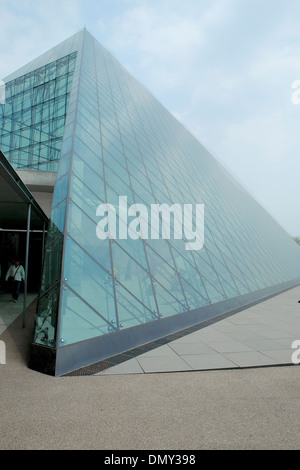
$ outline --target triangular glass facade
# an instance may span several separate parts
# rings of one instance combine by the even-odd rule
[[[59,150],[59,162],[38,309],[32,357],[33,367],[59,375],[96,361],[104,359],[167,334],[258,300],[299,283],[300,249],[285,232],[184,127],[87,32],[83,31],[58,47],[60,52],[53,61],[55,49],[51,52],[52,62],[42,64],[44,72],[64,61],[68,61],[63,93],[69,95],[61,147],[56,146],[55,161]],[[148,209],[154,204],[204,205],[204,246],[198,250],[186,250],[188,239],[175,232],[164,240],[162,223],[157,234],[152,220],[142,213],[138,230],[146,232],[148,236],[99,239],[96,235],[99,218],[96,211],[99,205],[107,203],[119,208],[120,196],[126,196],[127,205],[141,204]],[[195,227],[197,222],[193,211],[187,214],[186,222]],[[121,209],[117,219],[118,229],[126,220]],[[36,367],[38,355],[45,358]],[[35,69],[25,73],[36,75]],[[52,164],[52,156],[44,157]],[[10,152],[16,151],[9,145]],[[44,82],[44,96],[47,86]]]

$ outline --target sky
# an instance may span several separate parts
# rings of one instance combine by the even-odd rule
[[[291,236],[300,236],[300,89],[294,88],[300,86],[300,0],[53,0],[0,0],[0,80],[84,27],[106,48],[214,155]]]

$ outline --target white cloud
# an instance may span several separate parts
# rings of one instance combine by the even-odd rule
[[[3,78],[38,56],[48,50],[75,33],[82,27],[81,23],[79,5],[79,0],[52,0],[50,3],[43,0],[23,0],[22,2],[15,0],[1,0],[0,33],[1,50],[0,57],[0,77]]]
[[[185,84],[197,60],[199,52],[205,49],[211,29],[225,20],[229,13],[225,6],[229,4],[229,0],[221,0],[213,2],[202,3],[189,1],[184,3],[183,8],[178,8],[179,3],[175,2],[177,8],[174,8],[174,1],[144,3],[126,10],[123,15],[117,17],[105,28],[107,33],[106,46],[118,57],[126,56],[126,62],[130,63],[130,56],[134,55],[134,67],[141,78],[145,74],[147,83],[151,84],[153,90],[181,86]],[[103,20],[100,19],[99,25],[103,30]]]
[[[120,61],[138,79],[205,145],[222,161],[263,201],[267,201],[271,210],[273,199],[275,213],[279,206],[275,196],[276,188],[288,187],[284,195],[285,207],[292,206],[292,201],[300,200],[300,187],[296,183],[296,176],[300,171],[298,127],[300,120],[300,109],[291,104],[291,82],[300,79],[300,32],[298,22],[300,11],[299,0],[289,0],[288,5],[279,0],[186,0],[89,0],[1,0],[0,31],[0,79],[78,31],[85,25]],[[295,216],[290,213],[290,227],[295,225]],[[271,176],[267,183],[263,179],[266,173]],[[254,173],[260,167],[259,177]]]

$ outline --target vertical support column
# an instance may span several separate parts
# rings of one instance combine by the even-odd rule
[[[26,245],[25,266],[25,279],[23,307],[23,328],[27,327],[26,326],[26,312],[27,296],[28,276],[28,269],[29,249],[30,232],[31,214],[31,204],[30,202],[28,208],[27,220],[27,224]]]
[[[42,271],[43,269],[44,260],[45,252],[45,235],[46,223],[44,222],[43,226],[43,230],[42,247]]]

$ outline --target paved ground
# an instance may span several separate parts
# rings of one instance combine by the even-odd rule
[[[300,288],[297,287],[218,322],[148,352],[100,373],[103,374],[123,374],[202,370],[237,368],[282,365],[292,364],[292,344],[295,340],[300,339],[300,305],[298,301],[300,297]]]
[[[22,329],[22,316],[18,316],[2,334],[0,338],[6,345],[6,365],[0,365],[0,395],[1,399],[0,418],[0,449],[48,449],[161,450],[236,449],[300,449],[300,367],[294,365],[251,368],[242,368],[206,371],[186,370],[181,372],[141,373],[112,373],[108,371],[95,376],[54,378],[27,369],[28,347],[31,337],[34,318],[34,303],[28,312],[27,329]],[[283,325],[261,326],[258,331],[271,334],[270,340],[276,341],[275,333],[290,325],[284,339],[300,339],[298,321],[300,317],[299,289],[293,289],[275,304],[287,318]],[[294,331],[290,328],[293,317],[296,325]],[[229,320],[240,318],[238,314]],[[157,356],[158,364],[162,356]],[[299,310],[294,310],[296,303]]]
[[[0,335],[7,329],[20,314],[23,309],[23,295],[20,296],[17,303],[11,302],[11,295],[8,293],[1,293],[0,296]],[[33,301],[36,296],[35,294],[29,293],[27,296],[27,301],[26,303],[28,307]],[[26,324],[26,313],[25,315],[25,326]],[[22,318],[23,320],[23,315]]]

